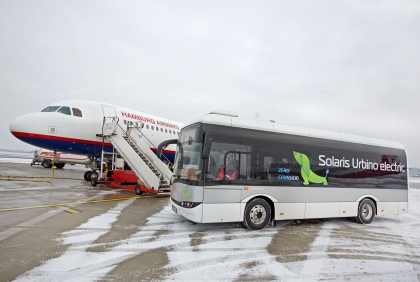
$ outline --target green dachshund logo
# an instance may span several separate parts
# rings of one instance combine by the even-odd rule
[[[185,185],[184,187],[184,195],[185,197],[190,199],[191,197],[189,193],[188,189]]]
[[[304,154],[294,151],[293,152],[294,156],[296,160],[301,166],[301,175],[303,179],[303,185],[309,185],[310,182],[313,183],[328,185],[327,179],[326,179],[329,172],[328,168],[326,171],[326,176],[324,177],[318,175],[313,172],[310,168],[310,162],[308,157]]]

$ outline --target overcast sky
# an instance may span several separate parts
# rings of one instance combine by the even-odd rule
[[[1,0],[0,5],[0,93],[1,97],[0,148],[28,150],[34,148],[11,136],[8,126],[14,118],[27,113],[39,111],[54,102],[71,99],[104,101],[185,123],[214,109],[236,111],[243,117],[259,114],[261,118],[302,126],[398,141],[405,146],[409,155],[410,166],[420,167],[419,125],[420,119],[420,1],[213,1],[29,1]]]

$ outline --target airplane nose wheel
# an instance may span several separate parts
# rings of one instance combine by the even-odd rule
[[[90,181],[92,186],[95,187],[98,183],[98,178],[96,173],[92,173],[91,176],[91,181]]]
[[[97,180],[98,178],[98,173],[95,171],[86,171],[84,174],[84,179],[87,181],[91,181],[92,177],[96,178]]]
[[[84,174],[84,179],[87,181],[89,181],[87,176],[90,172],[91,171],[86,171]]]

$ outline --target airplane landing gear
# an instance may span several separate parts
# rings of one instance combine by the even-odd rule
[[[98,173],[95,171],[86,171],[84,174],[84,179],[87,181],[91,181],[92,178],[96,178],[97,180],[98,176]]]

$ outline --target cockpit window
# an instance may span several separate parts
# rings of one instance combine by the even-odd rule
[[[67,115],[71,115],[71,112],[69,107],[64,106],[60,108],[57,112],[62,113]]]
[[[48,107],[42,110],[42,112],[54,112],[58,110],[61,106],[48,106]]]
[[[73,114],[75,116],[82,117],[82,113],[79,109],[75,108],[72,108]]]

